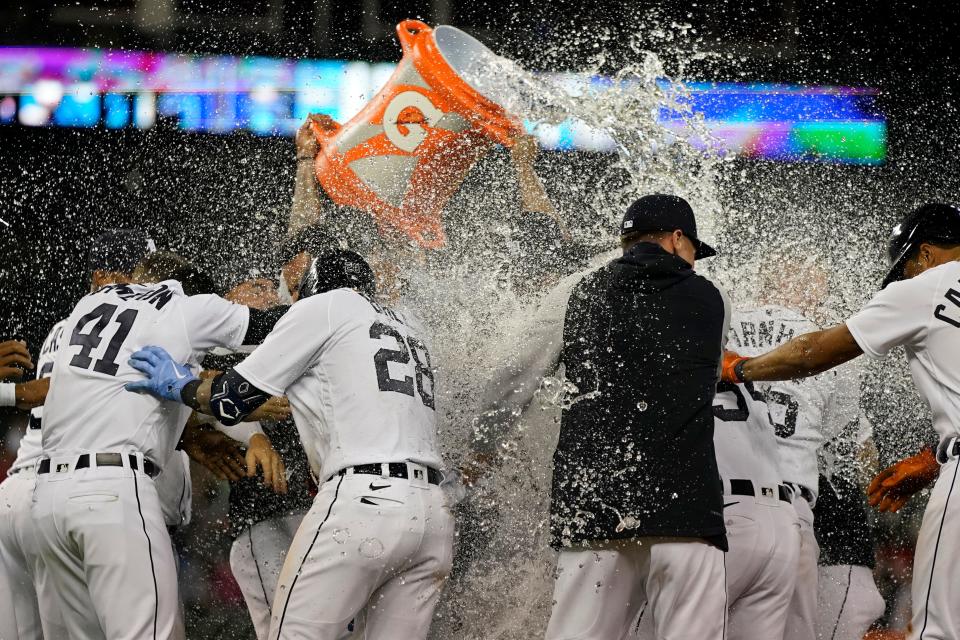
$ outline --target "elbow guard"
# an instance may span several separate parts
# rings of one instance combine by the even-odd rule
[[[270,396],[250,383],[232,368],[214,378],[211,388],[210,406],[215,418],[226,426],[232,426],[242,422],[245,418],[268,400]]]

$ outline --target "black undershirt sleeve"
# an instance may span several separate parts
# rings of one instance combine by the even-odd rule
[[[284,305],[265,310],[261,310],[250,308],[249,313],[249,320],[247,330],[242,344],[247,345],[260,345],[286,311],[291,307]]]

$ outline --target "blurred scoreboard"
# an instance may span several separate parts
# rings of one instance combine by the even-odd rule
[[[256,134],[292,136],[309,112],[323,112],[342,123],[350,119],[374,96],[394,70],[395,64],[340,61],[180,54],[91,49],[0,47],[0,125],[124,128],[151,128],[160,117],[173,119],[185,131],[219,133],[247,130]],[[880,164],[886,157],[886,121],[876,104],[876,93],[872,89],[738,83],[689,83],[682,85],[673,106],[660,108],[658,119],[668,135],[686,138],[701,147],[744,156],[780,160]],[[609,134],[573,119],[557,124],[525,123],[547,149],[613,152],[618,147]],[[601,92],[609,86],[609,79],[558,74],[554,77],[560,86],[575,81]]]

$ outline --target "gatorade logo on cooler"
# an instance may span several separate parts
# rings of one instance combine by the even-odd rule
[[[512,145],[513,139],[524,132],[520,121],[468,83],[462,76],[467,69],[488,68],[500,59],[476,39],[453,27],[441,26],[434,29],[419,21],[406,20],[396,27],[405,54],[387,84],[350,122],[327,129],[313,126],[321,147],[316,163],[317,179],[327,195],[337,203],[370,212],[382,230],[391,229],[403,233],[425,248],[439,248],[446,243],[441,214],[448,199],[454,194],[476,160],[494,144]]]

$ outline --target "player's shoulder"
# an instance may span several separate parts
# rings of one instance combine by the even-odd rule
[[[929,269],[914,277],[891,283],[876,295],[884,295],[895,296],[904,295],[914,292],[923,293],[941,289],[946,281],[960,289],[960,262],[952,261]]]

